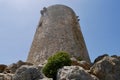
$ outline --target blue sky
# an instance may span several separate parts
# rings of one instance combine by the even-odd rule
[[[27,57],[33,38],[36,28],[40,18],[40,11],[45,5],[46,7],[55,4],[63,4],[68,6],[72,8],[80,18],[80,23],[81,27],[84,37],[87,47],[91,60],[94,61],[94,59],[98,56],[103,54],[106,53],[110,55],[114,55],[115,54],[120,56],[120,9],[120,1],[118,0],[0,0],[0,64],[10,64],[19,60],[21,60],[25,61]]]

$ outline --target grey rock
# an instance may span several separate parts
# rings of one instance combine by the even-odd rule
[[[111,57],[107,56],[105,57],[99,61],[97,62],[91,67],[90,72],[98,77],[99,79],[104,80],[120,80],[120,60],[114,57]]]
[[[100,80],[98,78],[90,74],[81,67],[79,66],[65,66],[61,69],[59,69],[57,76],[57,80]]]
[[[85,70],[89,70],[91,66],[91,64],[85,61],[78,61],[79,65],[80,66],[84,68]]]
[[[70,58],[72,62],[76,62],[78,60],[74,57],[72,57]]]
[[[7,66],[4,72],[5,73],[10,73],[14,74],[18,68],[22,66],[23,65],[30,65],[28,66],[33,65],[32,63],[24,62],[20,60],[16,63],[13,63],[9,65],[8,64],[8,68]]]
[[[110,57],[118,58],[118,56],[117,55],[113,55]]]
[[[41,80],[54,80],[51,78],[44,78],[42,79],[38,79]]]
[[[74,66],[80,66],[86,70],[89,70],[91,66],[91,64],[85,61],[78,61],[74,58],[71,58],[72,64]]]
[[[34,65],[32,63],[24,62],[20,60],[15,64],[17,64],[17,68],[21,67],[23,65],[31,65],[29,66]]]
[[[0,80],[14,80],[12,79],[13,75],[14,74],[8,73],[9,74],[0,73]]]
[[[4,71],[7,66],[8,65],[0,64],[0,73],[4,72]]]
[[[94,61],[94,63],[98,62],[99,61],[105,57],[106,56],[110,56],[108,54],[104,54],[102,55],[97,57]]]
[[[4,74],[2,73],[0,73],[0,80],[4,80]]]
[[[22,66],[16,71],[14,77],[13,75],[13,80],[38,80],[43,78],[43,76],[39,69],[37,67],[33,66],[30,66],[24,65]]]
[[[17,69],[17,64],[13,63],[9,65],[8,66],[5,71],[5,73],[13,73],[14,74]]]
[[[4,80],[13,80],[13,74],[8,74],[10,73],[4,75]]]

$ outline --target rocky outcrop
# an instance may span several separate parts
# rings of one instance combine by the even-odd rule
[[[33,65],[33,64],[26,62],[24,62],[20,60],[16,63],[13,63],[7,66],[8,65],[1,64],[0,67],[0,72],[1,70],[0,75],[0,80],[13,80],[13,75],[15,75],[16,70],[18,70],[21,66],[25,65],[29,66]],[[20,80],[22,79],[18,79],[16,80]]]
[[[93,65],[90,70],[92,74],[96,75],[100,80],[120,80],[120,60],[116,57],[104,56],[106,57],[102,57],[104,58],[100,60]]]
[[[30,66],[24,65],[20,67],[15,73],[13,77],[13,80],[38,80],[43,78],[43,76],[39,69],[37,67],[33,66]]]
[[[31,46],[27,61],[35,64],[38,65],[41,63],[45,63],[43,62],[48,59],[48,57],[54,54],[59,51],[63,51],[67,52],[72,56],[76,58],[81,57],[81,58],[89,63],[91,62],[89,56],[85,43],[80,27],[80,25],[78,21],[78,19],[76,15],[72,9],[66,6],[62,5],[54,5],[47,8],[44,7],[42,11],[41,12],[41,18],[37,28],[36,31],[33,41],[32,46]]]
[[[94,61],[94,63],[98,62],[99,61],[105,57],[106,56],[110,56],[108,54],[104,54],[102,55],[97,57]]]
[[[37,66],[33,65],[30,63],[25,62],[21,61],[16,62],[18,63],[14,63],[8,66],[5,67],[7,68],[3,70],[1,74],[0,72],[0,80],[37,80],[41,79],[42,80],[46,79],[47,80],[52,80],[48,78],[44,78],[43,74],[41,72],[42,67],[41,66]]]
[[[41,80],[54,80],[51,78],[44,78],[42,79],[38,79]]]
[[[58,71],[57,78],[59,80],[68,80],[73,79],[77,80],[75,79],[82,80],[120,80],[120,56],[118,56],[114,55],[110,56],[106,54],[103,55],[99,56],[95,59],[95,60],[92,66],[91,67],[89,63],[89,67],[90,68],[85,68],[85,65],[87,66],[88,64],[87,65],[85,64],[88,62],[82,61],[78,61],[74,58],[70,59],[72,60],[72,65],[75,65],[73,66],[65,66],[61,69]],[[83,76],[85,77],[82,77]]]
[[[85,70],[81,67],[79,66],[65,66],[61,69],[59,69],[57,76],[57,80],[100,80],[98,78],[93,75],[90,74]]]
[[[57,79],[55,80],[120,80],[120,56],[114,55],[110,56],[105,54],[105,55],[100,56],[94,60],[97,60],[92,65],[85,61],[79,61],[75,58],[73,57],[71,58],[72,62],[72,65],[70,66],[64,66],[63,68],[59,69],[56,75],[57,75]],[[2,73],[0,73],[0,80],[53,80],[55,79],[45,77],[43,73],[42,74],[42,69],[47,62],[46,60],[44,64],[35,65],[31,65],[33,64],[21,61],[17,61],[19,62],[12,64],[12,67],[8,69],[10,70],[7,72],[5,68],[11,67],[10,66],[10,65],[6,67],[6,64],[3,70],[2,68]]]
[[[6,73],[10,73],[14,74],[18,68],[22,66],[23,65],[34,65],[32,63],[24,62],[20,60],[16,63],[13,63],[7,66],[4,72]]]
[[[91,64],[85,61],[79,61],[73,57],[72,59],[71,57],[72,65],[75,66],[80,66],[86,70],[89,70],[91,66]]]
[[[13,74],[9,73],[5,74],[4,73],[0,73],[0,80],[13,80],[12,76],[13,78]]]
[[[2,73],[5,69],[7,66],[8,65],[0,64],[0,73]]]

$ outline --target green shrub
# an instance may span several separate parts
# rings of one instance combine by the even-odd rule
[[[63,67],[64,66],[70,66],[71,64],[70,55],[69,57],[68,53],[61,51],[59,52],[58,52],[52,56],[48,58],[48,63],[43,67],[42,71],[46,77],[53,78],[55,80],[56,78],[57,71],[58,69]]]
[[[81,56],[77,57],[78,62],[79,61],[82,61],[83,60]]]

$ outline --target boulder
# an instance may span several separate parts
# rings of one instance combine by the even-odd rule
[[[12,79],[13,75],[14,74],[9,73],[11,74],[4,74],[4,80],[14,80]]]
[[[110,57],[118,58],[118,56],[117,55],[113,55]]]
[[[45,60],[44,62],[39,64],[38,66],[39,68],[43,68],[47,63],[49,61]]]
[[[72,57],[73,58],[70,58],[72,62],[72,65],[78,65],[78,62],[76,58]]]
[[[12,80],[12,78],[13,74],[9,74],[8,72],[8,74],[0,73],[0,80]]]
[[[94,63],[98,62],[99,61],[105,57],[106,56],[110,56],[108,54],[104,54],[102,55],[97,57],[94,61]]]
[[[14,74],[18,68],[22,66],[23,65],[34,65],[32,63],[24,62],[20,60],[16,63],[13,63],[8,66],[5,70],[4,72],[6,73],[10,73]]]
[[[2,73],[0,73],[0,80],[4,80],[4,74]]]
[[[95,75],[101,80],[120,80],[120,60],[115,57],[113,57],[105,56],[105,57],[97,62],[91,67],[90,72]]]
[[[13,63],[11,64],[5,69],[4,73],[10,73],[14,74],[17,69],[17,64]]]
[[[13,75],[13,80],[38,80],[43,78],[43,76],[39,69],[35,66],[30,66],[24,65],[22,66],[18,69],[17,70],[15,73],[14,77]]]
[[[44,78],[42,79],[38,79],[41,80],[54,80],[51,78]]]
[[[8,65],[0,64],[0,73],[2,73],[5,69],[7,66]]]
[[[98,78],[90,74],[81,67],[79,66],[64,66],[64,67],[58,70],[57,79],[58,80],[100,80]]]
[[[22,66],[23,65],[34,65],[32,63],[24,62],[20,60],[16,63],[18,68]]]
[[[91,66],[90,63],[89,63],[85,61],[78,61],[74,58],[71,58],[72,64],[74,66],[80,66],[87,70],[89,70]]]
[[[90,63],[89,63],[85,61],[78,61],[79,65],[80,66],[84,68],[85,70],[89,70],[91,66]]]

